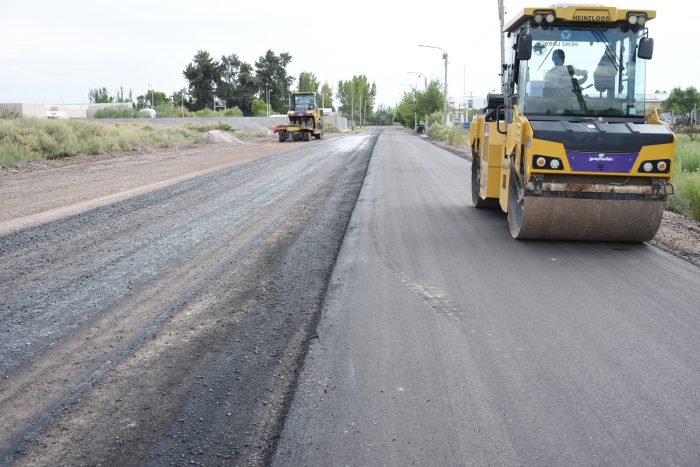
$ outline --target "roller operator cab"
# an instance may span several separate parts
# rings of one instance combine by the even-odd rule
[[[287,115],[289,119],[289,125],[280,125],[274,130],[278,133],[279,141],[282,142],[289,140],[303,140],[308,141],[313,137],[316,139],[321,139],[323,134],[323,115],[322,110],[318,107],[315,93],[311,92],[297,92],[290,95],[290,107]]]
[[[498,205],[506,213],[511,234],[518,239],[562,239],[608,241],[647,241],[654,237],[660,224],[667,196],[672,193],[671,177],[674,161],[675,136],[654,111],[645,116],[645,74],[647,63],[653,56],[653,41],[648,35],[647,22],[655,17],[655,11],[572,5],[525,9],[503,30],[507,36],[502,95],[491,95],[486,109],[475,116],[470,138],[474,161],[472,165],[472,196],[475,207]]]

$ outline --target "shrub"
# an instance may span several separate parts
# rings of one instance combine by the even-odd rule
[[[142,117],[138,109],[132,109],[125,107],[121,108],[110,108],[100,109],[95,112],[94,118],[135,118]]]
[[[448,137],[448,130],[440,123],[434,122],[429,125],[427,132],[428,137],[432,139],[443,141],[447,141]]]
[[[161,103],[155,107],[156,115],[157,118],[175,118],[182,117],[183,113],[181,109],[172,105],[173,104],[167,103]]]
[[[667,209],[700,221],[700,142],[691,140],[687,135],[678,135],[675,158],[675,163],[672,182],[674,187],[674,196],[668,196]]]
[[[263,100],[259,99],[254,99],[252,102],[251,107],[251,111],[252,109],[253,116],[266,116],[268,111],[266,103]]]
[[[466,146],[468,139],[468,130],[461,128],[450,128],[448,135],[448,140],[450,144],[458,146]]]
[[[685,195],[688,201],[688,216],[696,220],[700,220],[700,173],[696,172],[688,176],[688,177],[685,181]]]
[[[25,161],[69,157],[79,154],[96,154],[111,150],[130,151],[142,145],[157,148],[188,145],[199,140],[201,134],[191,129],[174,126],[155,126],[132,123],[113,124],[100,122],[36,119],[32,118],[20,118],[9,120],[0,120],[0,165],[13,166]]]
[[[218,116],[218,113],[213,110],[208,108],[205,108],[195,112],[194,115],[197,117],[207,117]]]
[[[443,120],[443,114],[440,112],[433,112],[425,117],[426,125],[429,126],[437,123],[442,124]]]
[[[227,117],[242,117],[243,113],[241,109],[236,106],[231,108],[227,109],[223,112],[223,115]]]
[[[329,123],[325,123],[323,128],[324,132],[329,133],[341,133],[341,130],[334,125]]]

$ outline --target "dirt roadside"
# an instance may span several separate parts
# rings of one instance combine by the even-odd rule
[[[274,445],[297,372],[320,311],[322,298],[371,156],[376,135],[361,135],[328,144],[291,143],[280,145],[284,152],[180,182],[71,217],[0,236],[2,338],[0,347],[0,465],[171,465],[194,464],[264,465]],[[205,146],[193,158],[242,149]],[[146,163],[142,172],[154,172],[160,166]],[[205,170],[202,165],[192,164],[192,170]],[[89,172],[89,163],[79,167]]]
[[[696,265],[700,266],[700,222],[688,219],[681,215],[666,210],[663,216],[660,228],[655,237],[650,243],[668,252],[686,260]],[[440,147],[460,157],[471,160],[471,153],[468,148],[451,145],[445,142],[431,140],[426,137],[422,137],[427,141]]]
[[[91,156],[83,155],[70,158],[27,163],[17,168],[0,168],[0,235],[6,234],[61,218],[77,214],[167,186],[271,155],[298,148],[301,143],[280,144],[274,136],[245,141],[236,140],[209,144],[200,144],[186,148],[157,151],[144,150],[134,153],[117,153]]]

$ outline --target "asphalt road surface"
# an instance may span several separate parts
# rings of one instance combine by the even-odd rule
[[[696,465],[700,464],[700,268],[646,244],[586,243],[512,240],[501,212],[473,209],[469,202],[469,163],[413,136],[388,129],[379,138],[325,298],[317,338],[312,341],[273,461],[274,465]]]
[[[0,236],[0,465],[76,465],[263,464],[271,455],[308,341],[313,335],[326,287],[377,138],[376,131],[329,140],[288,144],[289,151],[201,176],[72,216]]]

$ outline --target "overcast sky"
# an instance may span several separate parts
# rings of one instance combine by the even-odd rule
[[[268,49],[293,55],[287,71],[296,78],[301,71],[310,71],[336,88],[338,80],[362,73],[377,84],[378,102],[393,106],[410,86],[423,86],[422,78],[407,71],[421,72],[431,79],[443,79],[444,71],[441,51],[418,47],[418,43],[443,47],[449,54],[448,81],[450,97],[459,101],[466,94],[483,95],[499,86],[499,57],[497,0],[461,1],[384,2],[373,0],[302,2],[295,9],[291,1],[155,0],[0,0],[0,102],[55,103],[86,102],[88,89],[104,86],[113,93],[120,86],[142,95],[150,86],[168,94],[186,85],[181,73],[198,50],[207,50],[216,58],[233,53],[252,64]],[[648,24],[655,43],[655,55],[647,70],[647,91],[694,85],[700,87],[700,38],[697,32],[695,1],[621,0],[602,3],[620,7],[657,9],[657,18]],[[506,0],[506,21],[525,6],[547,6],[553,1],[535,2]]]

